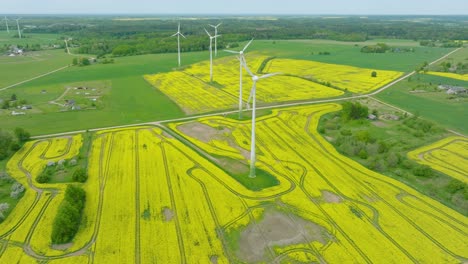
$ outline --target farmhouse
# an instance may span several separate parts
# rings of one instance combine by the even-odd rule
[[[19,112],[13,111],[12,110],[11,115],[15,116],[20,115],[25,115],[25,112]]]
[[[446,93],[450,95],[451,94],[458,94],[467,93],[468,89],[464,87],[459,86],[445,85],[440,85],[439,84],[438,89],[442,90],[446,90]]]

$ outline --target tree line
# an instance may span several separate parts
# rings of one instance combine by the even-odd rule
[[[68,44],[78,47],[78,52],[85,54],[95,54],[101,56],[108,54],[119,56],[153,53],[177,52],[176,39],[169,37],[177,30],[177,23],[181,20],[181,30],[188,40],[182,39],[182,51],[193,51],[206,50],[209,44],[203,28],[213,29],[207,25],[224,22],[219,29],[222,37],[218,39],[218,47],[224,48],[252,38],[261,39],[326,39],[342,41],[363,41],[375,38],[410,39],[425,41],[447,40],[445,46],[449,45],[450,41],[464,39],[468,34],[468,29],[463,24],[463,17],[434,17],[429,22],[412,23],[417,17],[372,16],[365,18],[354,16],[338,18],[325,18],[319,16],[299,17],[291,17],[281,16],[268,19],[221,17],[214,19],[199,19],[187,20],[183,18],[162,17],[156,20],[121,20],[108,16],[94,16],[89,17],[35,18],[31,20],[41,24],[25,29],[25,33],[58,33],[74,39]]]

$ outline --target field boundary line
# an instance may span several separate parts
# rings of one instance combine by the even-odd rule
[[[1,88],[0,87],[0,91],[3,91],[14,87],[31,81],[38,79],[45,76],[49,75],[67,68],[71,66],[67,65],[62,67],[51,71],[37,76],[31,78],[14,84]]]

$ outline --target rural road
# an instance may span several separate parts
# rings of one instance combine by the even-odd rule
[[[125,125],[106,127],[98,128],[94,128],[86,130],[79,130],[67,132],[41,135],[30,137],[36,139],[69,135],[73,134],[82,133],[89,131],[93,132],[103,130],[136,126],[147,125],[158,125],[163,123],[178,122],[196,119],[204,117],[216,116],[221,115],[235,113],[239,110],[232,110],[230,111],[225,111],[208,114],[204,114],[191,116],[180,118],[162,120],[150,122],[137,123]],[[261,107],[257,107],[257,109],[267,109],[288,107],[305,105],[325,103],[343,101],[353,99],[367,98],[382,92],[390,87],[403,80],[415,74],[417,72],[413,71],[407,74],[369,94],[352,96],[340,98],[317,100],[313,100],[301,102],[291,103],[281,103],[273,105],[265,106]],[[458,48],[446,54],[440,58],[428,64],[432,65],[444,59],[462,48]],[[386,105],[407,113],[412,114],[402,109],[386,103],[384,103]],[[460,136],[466,137],[466,136],[458,132],[451,130],[447,130]],[[378,101],[382,103],[384,102],[372,97],[373,99]],[[21,82],[23,83],[27,81]]]

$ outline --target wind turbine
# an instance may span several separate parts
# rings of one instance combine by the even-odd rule
[[[217,35],[211,36],[211,35],[204,27],[205,32],[206,32],[210,39],[210,49],[209,47],[210,53],[210,82],[213,82],[213,72],[212,57],[212,43],[213,39],[215,39],[221,35]]]
[[[219,34],[217,34],[217,28],[223,23],[220,23],[215,26],[210,24],[208,25],[212,27],[215,29],[215,36]],[[215,37],[215,56],[217,56],[217,40]]]
[[[180,47],[180,36],[183,36],[181,37],[186,38],[180,31],[180,22],[178,25],[178,30],[174,35],[173,33],[172,37],[177,36],[178,50],[178,65],[180,68],[181,64]]]
[[[255,128],[256,120],[255,122],[256,114],[256,84],[258,80],[268,78],[279,74],[281,73],[273,73],[267,74],[260,76],[258,76],[252,73],[248,67],[244,57],[242,61],[244,67],[248,73],[252,78],[253,83],[252,86],[250,94],[252,97],[252,123],[251,146],[250,169],[249,177],[251,178],[255,178],[256,176],[255,165],[256,160],[255,149]]]
[[[253,39],[247,43],[241,51],[224,50],[227,52],[237,54],[240,56],[238,58],[240,63],[239,72],[239,119],[241,119],[242,107],[243,100],[242,95],[242,76],[243,60],[245,60],[244,53],[245,51],[251,43],[252,43]]]
[[[21,33],[21,31],[19,25],[19,21],[21,18],[22,17],[15,19],[17,24],[18,33],[20,40],[22,38]]]
[[[5,21],[7,31],[8,35],[10,33],[9,28],[8,21],[7,23],[8,20],[6,16],[5,16],[3,20]]]

